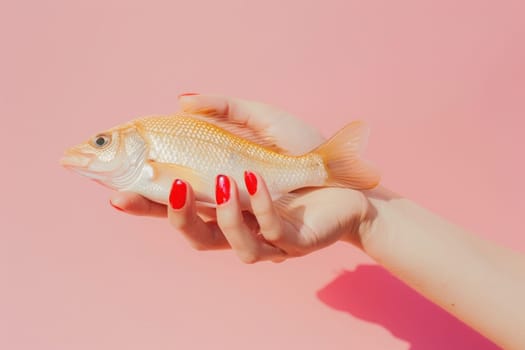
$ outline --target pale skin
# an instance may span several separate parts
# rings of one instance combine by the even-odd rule
[[[244,263],[250,263],[268,260],[277,262],[311,253],[339,241],[353,244],[424,296],[440,306],[500,346],[510,349],[525,349],[525,255],[485,240],[454,225],[413,202],[382,187],[364,192],[341,188],[323,188],[302,190],[281,212],[273,205],[263,179],[257,176],[257,191],[250,197],[253,213],[241,212],[238,197],[238,185],[231,179],[230,200],[217,206],[216,212],[200,210],[196,205],[192,189],[188,183],[184,207],[177,209],[152,202],[136,194],[123,192],[115,193],[110,200],[113,205],[129,214],[168,218],[171,225],[185,237],[194,248],[199,250],[232,249]],[[204,95],[188,95],[180,97],[179,101],[183,110],[213,109],[225,114],[232,120],[243,122],[249,127],[266,132],[273,137],[278,145],[293,154],[302,154],[316,147],[324,141],[323,137],[310,126],[284,112],[264,104],[232,98]]]

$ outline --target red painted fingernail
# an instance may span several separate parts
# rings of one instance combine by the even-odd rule
[[[124,212],[124,210],[116,205],[110,200],[109,202],[112,207],[120,211]]]
[[[224,203],[228,201],[230,197],[230,182],[228,177],[224,175],[218,175],[216,179],[216,201],[219,205]]]
[[[178,179],[176,179],[173,184],[171,190],[169,197],[169,201],[172,208],[175,209],[180,209],[185,205],[187,193],[187,188],[186,184],[182,181]]]
[[[256,193],[257,189],[257,178],[255,174],[251,172],[245,170],[244,174],[244,178],[246,187],[250,195],[254,195]]]
[[[184,93],[179,95],[178,98],[186,96],[190,96],[199,95],[198,93],[194,93],[190,92],[188,93]]]

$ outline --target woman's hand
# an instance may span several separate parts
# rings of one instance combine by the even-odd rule
[[[207,213],[197,208],[191,188],[182,181],[175,181],[170,198],[170,208],[151,202],[135,194],[119,193],[113,197],[112,203],[129,213],[141,215],[168,216],[171,223],[198,249],[217,249],[231,247],[245,263],[263,260],[281,261],[287,258],[306,254],[326,246],[338,240],[348,241],[361,247],[367,254],[430,300],[436,303],[504,348],[525,349],[525,336],[522,330],[525,319],[523,296],[525,292],[525,259],[524,254],[510,250],[471,234],[407,199],[380,188],[365,193],[342,188],[299,189],[284,203],[272,203],[263,180],[255,174],[247,174],[245,184],[237,184],[227,177],[218,177],[217,197],[219,204],[215,212]],[[315,130],[283,112],[258,103],[214,96],[197,95],[180,98],[183,109],[191,110],[214,108],[233,119],[245,122],[248,126],[265,131],[272,135],[279,146],[293,153],[304,153],[321,143],[322,139]],[[240,212],[237,186],[248,186],[253,212]]]
[[[247,173],[245,184],[237,184],[230,177],[220,176],[217,180],[218,205],[215,212],[197,206],[191,186],[182,180],[176,181],[172,188],[169,208],[132,193],[116,193],[111,200],[112,205],[130,214],[154,216],[168,216],[170,223],[187,238],[194,248],[201,250],[232,248],[243,262],[250,263],[264,260],[281,261],[290,257],[301,256],[341,240],[360,245],[360,237],[373,218],[368,201],[362,192],[341,188],[320,188],[299,190],[275,203],[271,199],[263,179],[254,173]],[[233,120],[244,123],[249,127],[270,135],[280,147],[292,154],[301,154],[309,151],[323,142],[323,138],[315,129],[284,112],[260,103],[217,96],[197,95],[187,95],[180,98],[182,109],[188,112],[197,112],[203,110],[214,110]],[[238,196],[238,186],[249,186],[252,212],[241,211]]]
[[[523,296],[525,292],[525,257],[521,254],[488,242],[453,225],[411,201],[394,194],[383,188],[362,192],[341,188],[322,188],[298,190],[284,202],[272,203],[263,179],[256,175],[248,173],[244,184],[237,184],[227,177],[217,176],[217,209],[209,213],[197,207],[191,187],[183,181],[175,181],[170,196],[170,208],[163,206],[132,193],[118,193],[113,196],[112,203],[126,212],[137,215],[168,216],[171,224],[183,234],[195,248],[202,250],[232,248],[243,262],[250,263],[263,260],[279,262],[288,258],[304,255],[340,240],[353,243],[402,280],[425,296],[503,347],[508,348],[525,348],[525,338],[520,331],[525,322]],[[266,132],[273,136],[277,144],[291,153],[303,153],[320,144],[323,140],[316,131],[285,113],[258,103],[214,96],[183,96],[180,101],[184,110],[215,109],[232,119],[244,122],[250,127]],[[239,204],[237,186],[246,186],[250,194],[252,212],[241,212]]]
[[[219,249],[231,247],[243,262],[250,263],[265,260],[279,262],[290,257],[301,256],[343,239],[357,244],[359,229],[366,226],[362,224],[369,219],[366,214],[367,202],[363,194],[356,191],[338,188],[305,189],[296,192],[282,203],[273,203],[264,181],[257,174],[246,172],[245,184],[236,184],[231,178],[221,175],[217,176],[217,200],[216,219],[206,220],[198,215],[193,192],[189,184],[179,180],[175,182],[172,191],[168,216],[171,224],[189,240],[193,247],[200,250]],[[251,191],[250,200],[252,212],[241,211],[238,194],[238,185],[246,186]]]

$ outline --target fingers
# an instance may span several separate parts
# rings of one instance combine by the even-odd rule
[[[284,254],[282,250],[269,244],[257,236],[258,230],[250,227],[246,222],[241,209],[238,190],[236,182],[224,175],[218,175],[216,182],[217,218],[218,225],[232,248],[243,262],[248,263],[253,263],[262,260],[281,260]]]
[[[139,216],[166,217],[167,215],[167,211],[166,206],[149,200],[137,194],[130,192],[115,192],[112,196],[110,200],[110,204],[117,209],[126,213]]]
[[[278,242],[282,237],[283,232],[281,220],[274,206],[270,195],[266,185],[258,175],[252,172],[246,171],[244,175],[245,184],[250,196],[251,207],[259,225],[261,233],[265,239],[270,242]]]
[[[192,188],[184,181],[177,179],[173,183],[169,198],[170,205],[168,211],[168,218],[171,225],[185,237],[196,250],[224,249],[229,247],[228,242],[220,230],[215,222],[206,223],[197,213],[195,198]]]
[[[135,193],[125,192],[115,193],[109,202],[116,208],[130,214],[163,217],[167,215],[170,224],[184,236],[196,250],[225,249],[231,247],[242,261],[246,263],[253,263],[258,261],[269,260],[276,262],[284,261],[289,255],[287,250],[294,251],[290,246],[293,241],[285,232],[279,214],[274,207],[272,200],[265,183],[257,174],[246,172],[245,177],[245,184],[250,194],[251,205],[255,216],[242,213],[239,197],[239,191],[235,181],[226,176],[218,175],[216,183],[216,193],[217,207],[215,220],[205,222],[198,211],[194,193],[190,185],[182,180],[175,180],[171,188],[168,207],[151,201]]]
[[[265,182],[258,174],[246,170],[244,178],[246,187],[250,195],[250,201],[252,210],[260,227],[260,232],[266,241],[286,252],[290,256],[298,256],[303,254],[304,243],[297,228],[288,227],[292,224],[282,219],[283,212],[278,212],[274,204]]]

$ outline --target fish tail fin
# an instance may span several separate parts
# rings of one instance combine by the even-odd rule
[[[312,152],[321,156],[328,172],[328,177],[325,183],[328,186],[347,187],[358,190],[362,190],[374,188],[379,184],[380,178],[380,174],[375,168],[365,161],[360,158],[360,153],[364,148],[368,139],[369,129],[363,121],[355,121],[346,126],[326,142]]]

